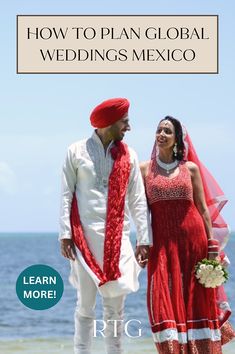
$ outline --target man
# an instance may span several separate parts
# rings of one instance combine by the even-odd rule
[[[122,141],[126,132],[130,130],[128,115],[129,101],[124,98],[115,98],[103,102],[92,111],[90,118],[92,126],[96,129],[90,139],[79,141],[69,147],[68,152],[63,168],[60,240],[61,238],[61,254],[71,260],[71,272],[70,281],[78,290],[78,300],[75,312],[75,324],[74,353],[79,354],[90,354],[93,332],[95,304],[97,289],[103,298],[106,350],[108,354],[122,354],[121,342],[123,318],[124,299],[127,293],[138,290],[138,277],[141,267],[145,266],[148,258],[150,241],[148,214],[144,188],[136,155],[133,150],[129,148]],[[129,240],[130,226],[130,212],[135,222],[137,234],[136,260]]]

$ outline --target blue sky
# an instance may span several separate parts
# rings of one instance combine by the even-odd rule
[[[158,121],[167,114],[177,117],[186,125],[201,159],[217,180],[229,199],[229,203],[225,206],[223,214],[233,230],[235,230],[234,211],[235,207],[234,168],[234,96],[234,60],[235,54],[234,41],[235,31],[233,26],[235,5],[215,0],[183,1],[155,1],[145,0],[144,2],[128,0],[122,2],[106,1],[17,1],[5,2],[0,15],[0,38],[1,48],[0,63],[1,67],[0,148],[0,231],[58,231],[60,182],[60,172],[67,146],[76,140],[89,136],[92,132],[89,122],[89,113],[95,105],[110,97],[126,97],[131,101],[130,118],[132,129],[128,134],[126,140],[137,152],[141,161],[149,158]],[[216,75],[54,75],[16,75],[16,18],[17,14],[156,14],[218,14],[220,26],[220,73]]]

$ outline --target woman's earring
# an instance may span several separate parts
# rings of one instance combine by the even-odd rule
[[[177,155],[177,151],[178,153],[177,149],[177,145],[176,142],[173,149],[173,153],[176,158]]]

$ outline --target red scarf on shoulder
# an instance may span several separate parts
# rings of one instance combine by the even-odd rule
[[[85,261],[89,267],[96,275],[100,281],[99,286],[100,286],[111,280],[117,280],[121,275],[119,268],[119,263],[124,216],[125,199],[130,173],[130,157],[127,145],[119,141],[118,140],[110,151],[114,162],[112,170],[109,177],[108,196],[107,212],[105,234],[104,250],[103,271],[99,266],[89,248],[85,237],[83,231],[80,219],[76,196],[74,193],[71,209],[70,219],[72,232],[72,238],[76,246],[80,251]]]

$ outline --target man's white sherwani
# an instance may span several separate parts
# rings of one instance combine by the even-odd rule
[[[103,262],[105,231],[106,214],[108,191],[108,183],[109,177],[113,164],[113,160],[110,153],[110,149],[114,143],[110,143],[105,153],[103,145],[96,133],[94,132],[91,138],[74,143],[69,148],[63,169],[62,186],[61,216],[60,221],[61,228],[60,233],[60,238],[71,238],[70,213],[71,204],[74,192],[76,193],[80,218],[86,240],[90,249],[101,269],[103,269]],[[118,280],[109,282],[98,288],[100,292],[104,297],[115,297],[138,289],[138,275],[140,268],[135,259],[129,237],[130,231],[130,213],[135,223],[137,231],[137,245],[147,245],[151,243],[150,238],[150,233],[149,220],[144,188],[140,172],[136,155],[132,149],[129,148],[131,169],[125,202],[125,206],[123,230],[119,268],[122,275]],[[85,269],[91,276],[98,286],[99,281],[97,277],[85,263],[79,250],[77,250],[78,261],[83,265]],[[71,261],[71,275],[70,280],[75,286],[79,286],[78,281],[77,266],[76,262]]]
[[[85,262],[78,248],[76,261],[71,261],[71,282],[78,290],[78,302],[75,311],[75,321],[74,354],[91,354],[91,342],[93,327],[93,321],[95,317],[95,308],[97,288],[103,297],[104,320],[106,324],[105,335],[106,349],[108,354],[122,354],[121,341],[123,326],[123,315],[125,294],[138,289],[138,275],[140,268],[135,258],[129,237],[130,231],[130,213],[137,228],[137,245],[150,245],[149,223],[147,205],[144,188],[135,152],[128,148],[130,157],[130,172],[125,201],[124,216],[119,265],[121,276],[118,280],[110,281],[99,287],[99,280],[96,275]],[[114,143],[111,142],[106,151],[98,135],[94,132],[91,138],[77,142],[69,147],[66,159],[63,167],[61,213],[60,223],[61,227],[60,238],[72,238],[70,219],[70,213],[72,200],[75,192],[77,201],[83,233],[89,248],[99,266],[103,270],[105,231],[107,209],[109,176],[112,170],[113,162],[110,151]],[[113,320],[118,319],[117,331],[118,335],[114,336]]]

